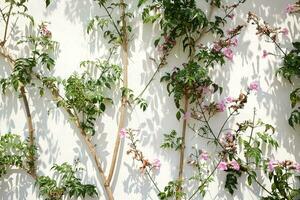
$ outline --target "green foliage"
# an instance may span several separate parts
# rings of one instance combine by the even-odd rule
[[[175,149],[175,151],[179,150],[181,148],[182,142],[182,137],[177,137],[177,132],[174,130],[172,130],[170,134],[164,134],[164,140],[161,146],[161,148],[168,149]]]
[[[50,37],[42,35],[41,33],[38,33],[37,36],[31,36],[21,40],[17,42],[20,44],[25,43],[31,50],[29,57],[20,58],[16,59],[14,63],[14,67],[13,71],[8,78],[0,79],[0,85],[4,94],[9,87],[11,87],[17,91],[21,85],[26,86],[24,85],[32,84],[32,80],[34,79],[34,69],[38,67],[46,67],[47,70],[49,70],[53,67],[55,63],[49,54],[53,51],[56,45],[56,42],[52,41]]]
[[[283,77],[287,79],[291,82],[293,77],[300,77],[300,67],[299,69],[300,63],[300,42],[294,42],[293,45],[294,49],[292,50],[287,54],[286,55],[283,60],[283,67],[281,67],[278,71],[278,73],[282,75]]]
[[[255,140],[251,146],[250,143],[244,140],[244,144],[245,152],[244,150],[245,157],[249,159],[253,159],[255,161],[256,165],[258,165],[262,158],[262,152],[260,148],[260,142],[256,140],[256,142]]]
[[[81,126],[87,134],[94,135],[95,133],[94,124],[97,117],[105,111],[107,103],[112,103],[112,99],[108,96],[113,87],[117,82],[120,79],[121,71],[120,67],[116,65],[112,65],[107,62],[103,62],[99,61],[86,61],[81,63],[81,66],[86,67],[93,66],[100,70],[100,74],[95,78],[86,72],[81,75],[76,74],[76,73],[72,75],[67,79],[63,81],[65,92],[65,100],[58,101],[57,104],[59,106],[63,106],[67,108],[72,109],[76,113],[82,117]]]
[[[95,186],[90,184],[82,184],[81,179],[76,177],[76,173],[79,169],[73,169],[72,166],[66,163],[61,164],[63,165],[55,165],[51,168],[58,174],[59,182],[47,176],[41,176],[36,179],[36,184],[39,188],[39,192],[41,196],[42,196],[47,200],[62,200],[64,196],[75,197],[77,198],[82,197],[91,196],[89,197],[98,196],[98,194]]]
[[[158,192],[158,196],[160,200],[165,200],[171,198],[169,197],[181,198],[185,196],[185,195],[182,191],[178,190],[182,187],[182,181],[170,181],[167,186],[164,187],[164,191],[163,191],[159,193]]]
[[[31,163],[31,159],[36,153],[36,147],[34,146],[29,145],[28,141],[22,141],[20,136],[15,134],[8,133],[1,136],[0,137],[0,177],[7,173],[7,169],[8,170],[15,167],[29,171],[33,163]]]
[[[238,183],[238,179],[241,175],[241,172],[240,171],[232,170],[227,170],[227,172],[225,184],[225,189],[228,190],[228,191],[232,196],[234,192],[237,188]]]
[[[129,88],[123,87],[121,88],[122,96],[122,97],[126,97],[127,101],[126,103],[132,102],[136,102],[139,106],[141,110],[145,111],[147,109],[148,105],[145,99],[137,97],[134,96],[133,92],[134,91]]]
[[[200,91],[199,88],[212,86],[215,88],[215,92],[220,89],[217,85],[213,83],[208,74],[208,69],[204,68],[195,62],[190,62],[186,64],[180,69],[178,68],[174,69],[172,73],[166,73],[166,75],[161,78],[161,81],[167,82],[167,88],[169,95],[173,94],[176,107],[180,110],[180,101],[186,94],[189,98],[190,103],[194,102],[198,99],[202,97],[201,89]]]
[[[108,26],[111,21],[110,20],[106,18],[102,18],[98,16],[95,16],[94,18],[90,20],[87,26],[87,33],[89,34],[91,31],[95,29],[95,27],[100,27],[102,31],[103,30]]]
[[[246,132],[248,128],[251,128],[251,132],[249,137],[242,138],[240,135],[239,140],[241,142],[242,146],[240,146],[244,148],[244,155],[247,160],[253,160],[258,167],[259,163],[260,165],[262,161],[263,151],[262,153],[263,144],[266,144],[273,148],[277,149],[279,145],[275,138],[274,140],[273,134],[275,133],[275,129],[272,125],[268,124],[265,123],[260,120],[254,123],[248,120],[247,120],[242,123],[239,123],[237,132]],[[256,129],[262,130],[260,131],[256,131]]]
[[[300,190],[299,188],[297,189],[293,188],[291,184],[289,184],[290,180],[293,176],[293,173],[292,173],[286,168],[282,166],[277,166],[274,171],[270,172],[269,173],[269,179],[271,182],[271,188],[272,194],[262,198],[264,200],[274,200],[281,199],[292,200],[300,194]]]
[[[300,78],[300,42],[294,42],[296,43],[292,43],[294,48],[289,53],[284,56],[283,61],[283,67],[280,68],[277,73],[281,74],[284,78],[288,79],[290,83],[292,83],[292,79],[295,78]],[[294,128],[295,128],[295,125],[299,125],[300,123],[300,109],[298,108],[297,108],[292,111],[291,116],[290,116],[288,121],[290,126]],[[291,104],[292,108],[295,108],[296,104],[300,102],[300,88],[296,88],[290,95]]]
[[[124,15],[121,16],[120,19],[114,19],[111,13],[115,8],[124,7],[126,8],[128,5],[125,3],[120,3],[112,2],[114,3],[109,3],[105,0],[95,0],[98,4],[100,8],[104,8],[105,11],[107,15],[103,16],[96,16],[92,19],[89,22],[87,28],[87,33],[89,33],[97,27],[100,27],[103,32],[103,34],[104,38],[108,39],[108,43],[115,45],[121,45],[124,39],[125,33],[125,31],[130,32],[132,31],[132,27],[129,25],[124,26],[122,22],[124,18],[133,18],[133,13],[125,11]],[[110,28],[113,27],[113,29]],[[128,39],[127,37],[126,40]]]
[[[300,107],[297,107],[299,108],[293,110],[288,120],[290,126],[294,128],[296,126],[294,125],[299,125],[300,123]]]
[[[45,0],[46,6],[47,7],[50,5],[51,1],[52,0]]]

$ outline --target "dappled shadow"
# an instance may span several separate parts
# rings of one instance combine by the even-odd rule
[[[34,199],[38,199],[38,197],[36,189],[34,186],[35,180],[30,177],[31,176],[22,170],[14,169],[13,170],[9,170],[7,174],[2,177],[1,178],[0,182],[1,186],[0,199],[3,200],[14,200],[16,199],[21,200]]]

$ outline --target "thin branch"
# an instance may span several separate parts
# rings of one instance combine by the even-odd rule
[[[185,147],[186,133],[187,121],[186,117],[183,121],[182,133],[181,138],[182,136],[182,142],[180,148],[180,154],[179,167],[179,171],[178,180],[183,180],[183,174],[184,160],[185,154],[184,156],[185,151]],[[189,101],[188,101],[189,99],[187,94],[185,94],[184,105],[184,113],[187,113],[188,109]]]
[[[123,73],[123,86],[124,88],[128,88],[128,63],[129,65],[128,56],[128,34],[127,30],[126,11],[126,6],[124,2],[124,0],[120,0],[120,5],[121,17],[122,27],[121,31],[120,36],[124,36],[122,38],[122,42],[121,49],[122,53]],[[127,108],[127,102],[128,100],[127,95],[123,95],[121,101],[120,116],[119,120],[117,136],[115,142],[112,159],[108,177],[105,184],[110,186],[114,172],[116,164],[118,157],[120,146],[121,141],[120,136],[120,132],[123,127],[124,129],[126,116]]]
[[[13,3],[11,3],[10,6],[7,17],[5,25],[5,28],[3,40],[1,43],[1,44],[3,47],[6,42],[8,29],[9,23],[10,18],[12,9],[13,7]]]
[[[188,199],[189,200],[190,200],[198,193],[201,188],[202,187],[208,182],[211,177],[215,172],[217,170],[218,166],[222,160],[221,158],[218,162],[218,163],[214,168],[213,170],[204,181],[198,188]]]
[[[155,187],[159,194],[161,191],[154,180],[153,179],[148,170],[146,168],[146,173],[149,178]]]
[[[234,114],[234,113],[238,111],[236,110],[234,110],[234,111],[230,113],[230,114],[226,119],[222,125],[219,132],[217,136],[217,138],[219,138],[221,134],[224,129],[225,126],[229,120]]]
[[[122,35],[120,31],[113,18],[111,14],[108,10],[104,3],[102,1],[98,1],[101,8],[101,5],[105,10],[111,20],[111,22],[112,22],[115,29],[120,37],[122,37]]]
[[[29,105],[28,100],[26,93],[25,86],[22,84],[19,89],[23,102],[25,109],[25,111],[27,123],[29,134],[29,143],[31,147],[35,146],[35,142],[34,131],[31,113]],[[0,49],[0,55],[6,59],[13,71],[15,65],[15,61],[13,58],[3,46],[1,46]],[[35,160],[36,160],[35,155],[31,155],[30,158],[31,165],[30,166],[29,174],[36,179],[37,175],[36,173],[36,169]]]

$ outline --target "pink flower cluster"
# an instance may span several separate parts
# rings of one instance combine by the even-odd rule
[[[226,41],[221,40],[217,42],[215,42],[212,48],[213,51],[218,52],[222,52],[223,54],[228,60],[233,61],[233,56],[234,56],[233,52],[231,48],[232,46],[237,48],[238,42],[237,38],[236,38],[231,39],[229,38],[225,40]],[[231,30],[229,30],[228,33],[229,34],[233,31]]]
[[[48,38],[52,36],[51,30],[50,32],[47,28],[47,25],[43,23],[40,25],[40,27],[39,31],[42,36],[44,37],[48,37]]]
[[[225,171],[229,169],[234,169],[232,170],[238,171],[240,170],[240,166],[238,162],[235,160],[228,162],[222,161],[218,164],[217,168],[222,171]]]
[[[266,58],[269,54],[266,50],[263,50],[262,58]]]
[[[226,105],[232,103],[234,100],[235,99],[229,96],[227,97],[223,100],[222,100],[216,104],[216,107],[219,112],[224,112],[226,109]]]
[[[289,14],[295,11],[295,5],[293,4],[287,4],[286,9],[285,7],[285,11],[288,15]]]
[[[159,159],[154,159],[152,163],[151,163],[153,167],[157,170],[159,170],[161,166],[161,163]]]
[[[201,150],[200,159],[201,160],[207,161],[209,158],[208,152],[207,152],[203,150]]]
[[[282,28],[284,29],[280,30],[280,34],[281,32],[284,36],[288,36],[289,32],[288,28]]]
[[[260,89],[260,85],[258,81],[253,81],[253,83],[252,81],[248,87],[249,90],[252,91],[258,92]]]
[[[127,133],[127,130],[124,128],[122,128],[119,133],[120,137],[121,138],[125,138]]]
[[[268,169],[271,173],[272,172],[274,171],[276,167],[282,167],[290,170],[294,170],[298,172],[300,172],[300,164],[289,160],[286,160],[281,162],[274,160],[270,160],[268,163]]]

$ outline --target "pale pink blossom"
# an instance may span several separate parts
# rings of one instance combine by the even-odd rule
[[[228,16],[232,21],[235,15],[233,13],[229,15]]]
[[[225,98],[225,101],[228,105],[228,103],[232,103],[234,100],[234,98],[230,96],[229,96]]]
[[[214,43],[213,48],[212,47],[213,51],[217,52],[221,51],[222,48],[219,43]]]
[[[229,29],[225,32],[229,35],[231,35],[234,31],[234,29]]]
[[[262,58],[266,58],[267,57],[269,53],[265,50],[263,50]]]
[[[227,164],[226,162],[222,161],[218,164],[217,169],[224,171],[228,169]]]
[[[191,113],[190,112],[186,112],[183,117],[184,120],[189,120],[191,117]]]
[[[240,166],[238,162],[234,160],[230,162],[231,165],[234,170],[239,171],[240,170]]]
[[[210,89],[207,87],[201,87],[202,91],[203,94],[206,95],[211,93],[212,92],[211,89]]]
[[[300,172],[300,164],[299,163],[295,163],[294,166],[296,171],[299,172]]]
[[[161,166],[161,163],[159,159],[154,159],[152,163],[152,165],[155,169],[159,170]]]
[[[218,110],[220,112],[224,112],[226,108],[226,106],[224,100],[221,101],[216,104],[217,111]]]
[[[231,61],[233,61],[233,51],[229,48],[224,48],[223,53],[225,57]]]
[[[289,30],[287,28],[283,28],[280,32],[285,36],[288,36]]]
[[[256,92],[260,90],[260,86],[258,81],[254,81],[252,82],[251,82],[248,88],[249,88],[249,90],[253,91],[257,91]]]
[[[229,142],[233,142],[234,138],[233,134],[231,133],[233,132],[228,131],[230,132],[227,132],[225,136],[225,140]]]
[[[285,12],[289,14],[293,12],[295,9],[295,5],[293,4],[287,4],[286,9],[285,7]]]
[[[273,161],[275,160],[270,160],[268,164],[268,170],[271,172],[273,172],[275,168],[274,167],[277,162]]]
[[[127,132],[125,128],[122,128],[120,131],[119,136],[120,134],[120,138],[124,138],[126,136]]]
[[[204,151],[202,151],[200,155],[200,160],[205,160],[206,162],[209,158],[208,152]]]
[[[238,45],[238,39],[237,38],[233,38],[230,42],[230,44],[234,46],[235,47],[239,46]]]

